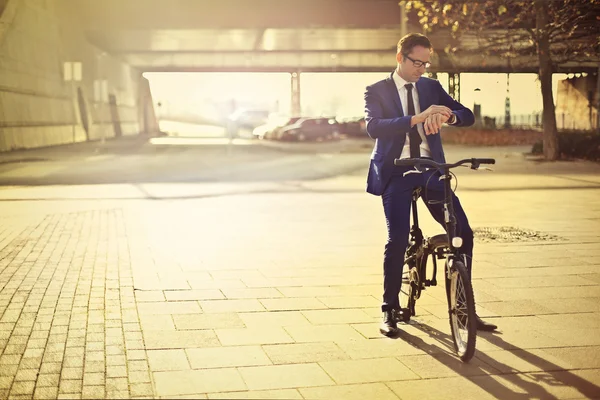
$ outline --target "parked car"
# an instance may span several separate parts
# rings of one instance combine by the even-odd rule
[[[339,123],[340,127],[340,133],[348,137],[352,137],[367,138],[366,125],[364,117],[356,117],[354,118],[346,118],[342,119]]]
[[[312,140],[325,140],[338,139],[340,135],[338,123],[334,118],[321,117],[319,118],[303,118],[292,124],[279,129],[278,136],[279,140],[299,141]]]
[[[293,124],[298,121],[301,117],[276,117],[271,119],[265,124],[261,125],[257,127],[253,130],[253,134],[256,138],[261,139],[276,139],[280,128]]]

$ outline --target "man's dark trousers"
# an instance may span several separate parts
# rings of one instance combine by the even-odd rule
[[[382,196],[384,210],[388,231],[388,240],[385,246],[384,259],[384,290],[382,310],[399,309],[399,294],[401,285],[404,256],[408,243],[410,228],[411,203],[413,190],[417,187],[422,187],[421,196],[434,219],[445,228],[443,205],[444,189],[443,182],[439,180],[439,172],[427,171],[421,174],[414,173],[403,177],[403,173],[412,168],[397,167]],[[467,267],[470,275],[473,247],[473,233],[465,213],[456,195],[452,194],[453,204],[457,222],[456,234],[464,240],[460,251],[467,256]],[[434,200],[436,204],[429,204],[429,200]]]

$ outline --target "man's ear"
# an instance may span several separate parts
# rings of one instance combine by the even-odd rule
[[[403,56],[402,53],[398,52],[396,56],[397,63],[400,64],[401,64],[403,60]]]

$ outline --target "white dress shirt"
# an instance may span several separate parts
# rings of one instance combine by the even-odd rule
[[[396,70],[393,75],[393,79],[396,85],[399,95],[403,110],[403,115],[408,116],[408,97],[407,90],[405,86],[408,82],[398,75]],[[427,141],[422,123],[418,123],[417,128],[418,132],[421,137],[420,152],[421,157],[431,157],[431,152]],[[401,159],[410,158],[410,143],[409,132],[407,132],[404,146],[400,156]],[[415,114],[421,113],[419,101],[419,96],[415,85],[412,82],[413,87],[412,94],[415,110]]]

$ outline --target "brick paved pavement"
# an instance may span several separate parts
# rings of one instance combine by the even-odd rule
[[[566,174],[554,165],[531,164],[514,155],[502,173],[483,175],[461,170],[459,194],[474,227],[515,227],[542,233],[544,241],[485,241],[482,236],[476,245],[475,287],[479,313],[500,325],[500,333],[479,335],[476,356],[468,366],[456,360],[452,351],[442,286],[428,289],[418,304],[418,315],[397,340],[381,338],[378,331],[381,284],[380,259],[386,233],[379,199],[364,194],[364,172],[322,180],[273,183],[142,184],[142,189],[153,196],[149,201],[126,185],[95,186],[93,197],[86,187],[5,187],[0,190],[0,398],[281,398],[286,399],[375,398],[379,399],[446,398],[600,398],[600,182],[597,165],[586,163],[565,164]],[[426,233],[439,230],[430,219],[422,218]]]

